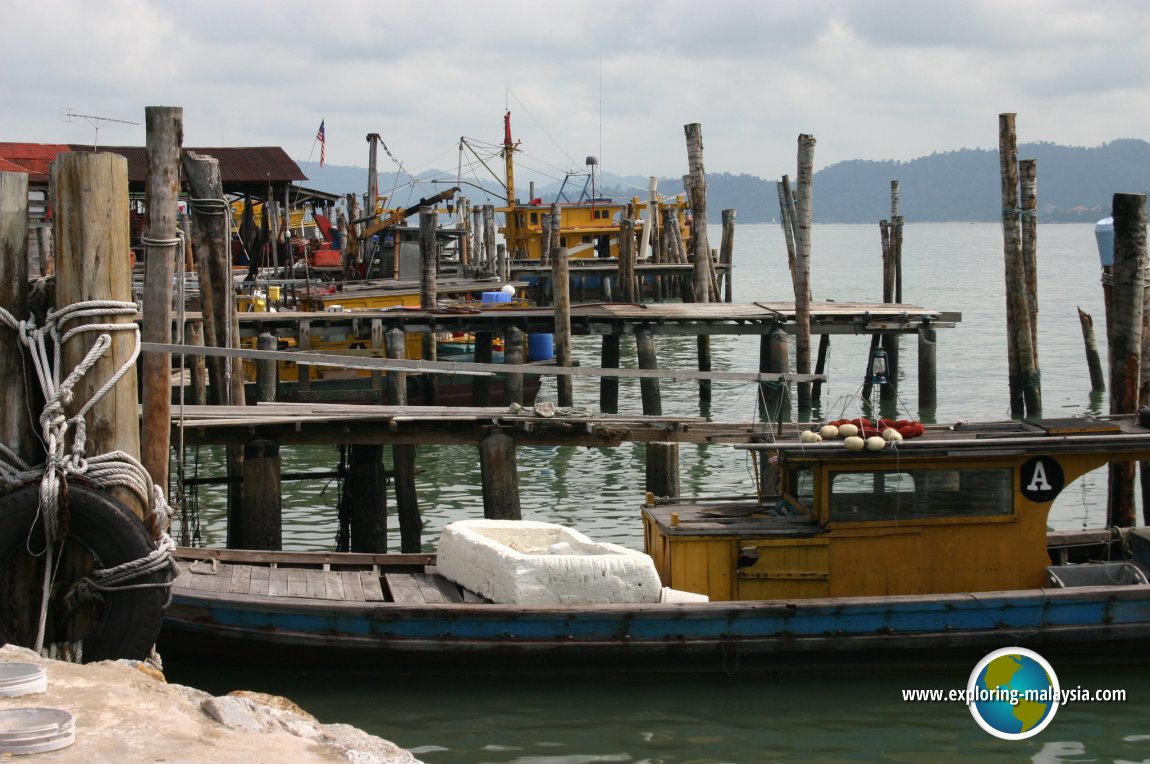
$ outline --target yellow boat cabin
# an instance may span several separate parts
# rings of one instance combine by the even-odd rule
[[[873,444],[878,450],[848,450],[841,441],[805,442],[791,440],[745,446],[767,460],[780,489],[774,497],[751,504],[664,504],[643,510],[645,544],[665,586],[708,595],[711,600],[732,600],[933,594],[1031,589],[1049,585],[1047,517],[1052,503],[1065,486],[1090,471],[1116,460],[1150,459],[1150,430],[1132,417],[1105,420],[1073,419],[927,427],[917,439]]]

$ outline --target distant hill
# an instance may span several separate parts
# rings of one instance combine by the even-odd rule
[[[822,223],[869,223],[890,217],[890,181],[900,182],[900,211],[907,222],[970,221],[999,221],[1001,208],[998,151],[987,149],[959,149],[930,155],[905,162],[853,160],[833,164],[814,174],[814,221]],[[1019,158],[1037,160],[1039,219],[1044,222],[1093,222],[1109,214],[1113,193],[1150,193],[1150,143],[1137,139],[1120,139],[1092,148],[1062,146],[1046,142],[1019,145]],[[740,223],[769,222],[778,219],[777,179],[764,179],[746,174],[712,173],[707,176],[709,222],[720,222],[722,209],[735,208]],[[336,193],[366,189],[366,168],[329,166],[321,168],[308,168],[309,186]],[[598,194],[617,198],[646,197],[647,177],[616,178],[608,175],[600,179]],[[417,190],[404,186],[395,193],[396,202],[405,205],[444,188],[421,183]],[[682,178],[661,178],[658,191],[665,195],[682,193]],[[384,192],[404,182],[390,173],[381,175],[380,186]],[[556,188],[542,188],[536,192],[547,202]],[[476,189],[464,189],[473,201],[482,196]]]

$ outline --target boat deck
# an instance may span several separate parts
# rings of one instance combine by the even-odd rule
[[[178,560],[180,572],[173,584],[174,588],[203,592],[226,593],[230,595],[299,599],[343,603],[445,604],[450,603],[484,603],[488,600],[445,579],[431,566],[405,566],[401,569],[385,571],[380,564],[347,564],[333,570],[330,564],[235,562],[206,559]]]

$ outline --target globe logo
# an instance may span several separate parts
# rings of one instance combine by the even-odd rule
[[[968,681],[967,694],[971,714],[982,729],[996,737],[1008,740],[1019,740],[1031,737],[1042,731],[1053,719],[1059,706],[1060,690],[1056,674],[1050,664],[1039,654],[1026,648],[1009,647],[993,651],[981,659],[972,672]]]

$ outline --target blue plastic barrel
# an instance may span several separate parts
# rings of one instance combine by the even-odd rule
[[[528,336],[528,361],[539,361],[554,359],[554,343],[553,334],[547,333],[530,333]]]

